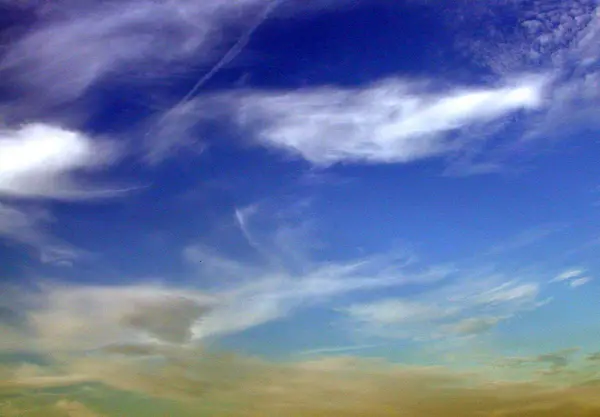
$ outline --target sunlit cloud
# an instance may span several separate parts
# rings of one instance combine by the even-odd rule
[[[84,178],[108,167],[118,156],[118,148],[111,143],[95,140],[82,133],[43,123],[33,123],[12,129],[6,128],[0,129],[0,237],[35,248],[39,253],[40,260],[44,263],[67,265],[74,259],[79,257],[83,252],[51,236],[47,229],[54,220],[52,213],[39,204],[49,200],[74,201],[109,198],[125,194],[133,189],[97,184]]]
[[[76,180],[74,174],[91,170],[109,163],[116,154],[109,144],[95,141],[81,133],[54,126],[36,123],[11,130],[0,131],[0,196],[8,197],[73,199],[106,196],[119,190],[90,189]]]
[[[83,351],[117,343],[135,343],[182,344],[192,339],[191,328],[194,323],[216,304],[217,299],[209,295],[198,292],[164,288],[159,285],[105,286],[74,286],[46,284],[42,286],[37,294],[30,295],[30,307],[26,310],[29,326],[25,329],[31,336],[34,349],[53,351]]]
[[[482,415],[515,416],[527,412],[536,415],[559,415],[564,412],[573,417],[588,416],[600,410],[596,385],[585,386],[574,384],[546,384],[543,376],[528,382],[497,381],[479,372],[462,372],[439,367],[423,367],[394,364],[381,360],[344,356],[301,361],[277,363],[240,356],[181,350],[164,357],[160,362],[135,359],[117,359],[104,357],[70,358],[54,368],[29,366],[5,369],[0,386],[0,392],[20,391],[20,401],[3,403],[4,409],[19,412],[29,407],[41,413],[60,410],[94,412],[99,405],[84,393],[101,394],[116,390],[121,398],[136,398],[136,404],[148,406],[163,404],[160,399],[168,399],[173,414],[191,415],[208,412],[214,415],[269,415],[292,414],[314,416],[337,414],[363,416],[395,416],[400,408],[409,417],[457,414],[468,416]],[[61,397],[48,403],[40,402],[42,394],[61,386]],[[568,354],[558,352],[540,360],[566,368],[561,358]],[[100,408],[118,416],[120,402]],[[584,380],[593,384],[597,379]],[[69,416],[80,414],[64,413]]]
[[[466,135],[459,135],[467,129],[488,124],[520,111],[533,110],[543,105],[543,89],[545,81],[542,77],[528,77],[503,85],[484,88],[455,87],[445,91],[435,91],[428,82],[394,78],[369,85],[354,88],[316,87],[290,91],[273,90],[226,93],[198,101],[195,111],[220,117],[224,113],[231,112],[233,122],[241,129],[251,133],[258,143],[297,155],[317,165],[329,165],[342,162],[379,163],[401,163],[459,152],[471,142]]]

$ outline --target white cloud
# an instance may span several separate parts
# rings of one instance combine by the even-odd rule
[[[387,299],[368,304],[350,306],[345,312],[359,321],[374,322],[386,325],[392,325],[415,322],[422,322],[431,320],[435,320],[447,317],[457,313],[457,308],[443,308],[433,305],[413,301],[397,299]]]
[[[0,129],[0,237],[33,247],[40,253],[40,260],[45,263],[66,266],[84,253],[50,236],[46,228],[54,219],[50,213],[39,206],[40,201],[49,199],[62,200],[75,200],[113,197],[128,190],[103,188],[83,180],[82,176],[104,167],[112,162],[117,155],[116,148],[111,144],[93,139],[79,132],[41,123],[32,123],[13,129]]]
[[[548,106],[546,110],[533,119],[525,134],[526,138],[547,139],[551,137],[563,137],[569,132],[598,126],[598,112],[600,96],[595,86],[600,78],[599,68],[600,54],[596,46],[600,40],[600,10],[596,1],[590,0],[518,2],[518,15],[521,25],[508,31],[503,28],[482,32],[481,38],[473,39],[473,33],[469,32],[469,38],[460,42],[461,49],[470,48],[474,59],[478,65],[485,64],[501,77],[528,70],[552,72],[555,79],[547,90]],[[484,7],[487,12],[479,15],[470,8],[460,8],[463,18],[480,20],[475,24],[483,25],[490,24],[485,19],[491,16],[506,12],[505,7],[513,3],[488,3]]]
[[[539,291],[539,285],[534,283],[518,284],[513,281],[511,281],[477,294],[472,299],[477,304],[487,304],[492,305],[496,304],[509,303],[519,304],[526,303],[530,303],[537,298]]]
[[[573,288],[579,287],[588,283],[592,281],[592,278],[590,277],[583,277],[581,278],[573,279],[570,283],[569,285]]]
[[[23,126],[17,129],[0,131],[0,197],[76,199],[80,198],[108,196],[115,191],[107,190],[90,190],[76,178],[78,173],[99,167],[111,161],[115,151],[107,144],[95,142],[84,134],[54,126],[37,123]]]
[[[476,281],[462,280],[450,286],[431,290],[408,297],[387,299],[352,305],[342,311],[348,316],[353,329],[380,337],[422,340],[453,337],[474,336],[490,330],[503,320],[507,320],[519,313],[537,308],[542,304],[539,300],[539,285],[535,283],[520,283],[516,281],[500,281],[501,277],[495,277],[490,279],[481,279]]]
[[[501,86],[482,88],[467,88],[457,87],[441,92],[432,92],[427,83],[400,79],[389,79],[366,87],[348,88],[323,87],[302,89],[297,91],[248,91],[240,93],[227,93],[198,101],[197,110],[212,114],[222,108],[233,112],[235,124],[251,132],[259,143],[296,154],[315,164],[327,165],[346,161],[376,163],[406,162],[459,151],[469,143],[460,134],[473,127],[481,127],[523,110],[534,110],[543,105],[544,78],[524,77]]]
[[[201,338],[239,332],[289,315],[299,310],[328,303],[347,294],[360,293],[418,283],[427,284],[443,280],[453,272],[453,268],[445,267],[420,268],[414,265],[414,256],[403,251],[369,256],[342,261],[315,261],[307,251],[301,256],[290,256],[289,253],[305,252],[304,247],[313,245],[315,238],[302,227],[300,233],[286,233],[282,240],[282,231],[290,230],[290,224],[304,224],[305,216],[300,214],[306,207],[305,203],[293,202],[292,207],[273,209],[274,202],[265,202],[236,210],[233,217],[239,233],[256,251],[253,261],[234,259],[201,244],[188,245],[183,250],[183,258],[195,264],[204,281],[223,302],[205,315],[193,328],[195,337]]]
[[[5,238],[23,243],[31,243],[38,242],[41,238],[39,227],[40,223],[46,222],[50,217],[49,213],[43,210],[28,210],[0,203],[0,236]]]
[[[385,288],[399,287],[415,281],[417,277],[398,271],[394,274],[389,273],[378,260],[365,259],[360,261],[344,263],[332,263],[314,266],[309,272],[303,275],[292,275],[286,272],[268,272],[241,283],[230,289],[219,292],[224,302],[206,315],[194,328],[195,337],[201,338],[237,332],[285,317],[297,310],[326,303],[345,294],[368,291]]]
[[[81,125],[95,116],[92,100],[84,100],[97,86],[132,86],[157,112],[150,120],[133,120],[127,130],[127,136],[137,138],[142,142],[140,151],[146,163],[158,163],[181,147],[201,152],[204,147],[191,131],[195,123],[191,121],[182,125],[178,116],[189,98],[225,66],[230,64],[242,52],[254,31],[279,4],[278,0],[242,0],[233,2],[225,0],[198,1],[190,0],[131,0],[102,2],[59,0],[50,4],[29,4],[29,10],[37,16],[25,30],[12,38],[0,59],[0,77],[9,85],[14,96],[0,104],[5,120],[15,123],[26,120],[58,120],[64,125]],[[179,100],[171,94],[165,94],[165,79],[169,85],[187,74],[202,74],[195,86]],[[16,2],[6,7],[18,8],[23,6]]]
[[[41,14],[35,25],[28,30],[27,34],[10,47],[2,63],[2,69],[26,91],[33,93],[40,99],[48,99],[54,102],[73,99],[85,92],[92,85],[108,77],[127,78],[164,78],[168,64],[178,64],[193,58],[196,65],[209,62],[214,56],[224,34],[224,27],[240,25],[241,16],[254,12],[257,6],[263,7],[265,0],[221,1],[198,2],[189,0],[156,2],[149,0],[136,0],[102,3],[83,1],[76,4],[63,1],[55,2],[53,13]],[[143,66],[144,71],[136,71]]]
[[[78,351],[97,348],[110,344],[150,342],[157,343],[186,343],[191,337],[191,325],[219,301],[214,297],[197,291],[186,291],[168,288],[157,284],[110,286],[85,286],[51,285],[47,284],[40,287],[39,292],[27,294],[27,315],[29,326],[28,332],[32,335],[32,348],[52,351],[71,350]]]
[[[560,274],[554,278],[551,282],[558,282],[570,280],[579,277],[583,275],[586,271],[582,269],[571,269],[566,271],[565,271]]]
[[[236,333],[286,317],[308,308],[327,305],[343,296],[357,293],[366,294],[375,290],[388,289],[421,282],[430,283],[433,278],[421,271],[417,273],[406,271],[401,267],[392,268],[395,258],[375,256],[346,262],[313,263],[306,266],[307,272],[300,273],[274,268],[267,264],[261,267],[243,268],[244,263],[238,262],[239,268],[225,268],[233,279],[223,280],[216,279],[202,290],[155,283],[94,286],[81,284],[43,284],[36,292],[25,288],[19,296],[8,294],[7,306],[13,306],[17,299],[26,300],[10,308],[25,316],[27,325],[22,330],[25,337],[29,337],[29,348],[53,351],[84,351],[110,345],[147,344],[155,345],[196,343],[207,339]],[[203,261],[210,261],[210,252],[205,251]],[[436,271],[434,274],[438,280],[445,277]]]

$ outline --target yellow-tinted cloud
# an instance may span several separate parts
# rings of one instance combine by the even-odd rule
[[[587,417],[600,415],[600,384],[591,383],[575,385],[552,385],[544,382],[543,377],[529,382],[494,381],[482,372],[460,372],[441,367],[422,367],[394,364],[381,360],[346,356],[299,362],[277,363],[225,353],[209,353],[198,350],[174,350],[149,358],[145,356],[136,357],[134,351],[126,350],[129,355],[74,358],[59,365],[52,371],[44,367],[22,367],[13,369],[10,375],[5,372],[0,398],[12,387],[12,392],[26,392],[33,387],[38,391],[59,386],[73,385],[73,393],[78,384],[98,384],[133,395],[143,394],[149,404],[162,398],[184,407],[192,414],[207,412],[215,416],[371,416],[437,417],[459,415],[463,417],[552,417],[557,416]],[[85,401],[66,394],[62,402],[47,406],[65,413],[59,415],[88,417],[96,415],[86,407]]]

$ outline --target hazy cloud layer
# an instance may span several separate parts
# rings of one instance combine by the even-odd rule
[[[56,416],[91,416],[93,411],[103,415],[119,415],[128,398],[136,398],[140,415],[153,415],[150,406],[158,407],[165,412],[163,399],[170,399],[171,414],[183,416],[206,412],[212,415],[286,415],[321,416],[335,414],[355,416],[394,416],[401,409],[406,416],[445,416],[450,413],[465,416],[548,416],[568,415],[576,417],[591,416],[600,411],[596,380],[585,380],[586,384],[544,385],[543,380],[524,382],[495,381],[480,374],[454,371],[442,368],[405,366],[347,356],[292,363],[274,363],[237,356],[191,351],[181,351],[165,356],[162,363],[101,357],[82,359],[73,358],[54,368],[30,366],[5,368],[0,386],[0,395],[18,390],[21,396],[2,402],[3,409],[17,412],[29,409],[43,416],[57,408],[64,413]],[[111,403],[93,402],[97,395],[111,396],[111,390],[120,390],[120,396]],[[45,389],[67,386],[48,401],[44,401]],[[144,398],[134,397],[137,393],[146,394]],[[28,388],[36,389],[36,395],[31,394]]]

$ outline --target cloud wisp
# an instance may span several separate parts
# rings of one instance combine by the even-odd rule
[[[483,88],[455,87],[446,91],[436,91],[426,82],[397,78],[381,81],[367,86],[351,88],[323,87],[306,88],[295,91],[252,91],[225,93],[199,100],[194,111],[208,115],[232,114],[231,121],[244,131],[250,133],[258,143],[294,154],[318,165],[329,165],[341,162],[376,163],[403,163],[431,157],[461,152],[473,139],[467,134],[470,129],[478,128],[482,129],[520,111],[535,110],[543,104],[543,77],[525,77],[505,85]]]
[[[576,288],[587,284],[593,280],[593,277],[587,275],[587,271],[583,269],[571,269],[563,272],[558,275],[549,282],[553,282],[551,283],[560,282],[566,283],[572,288]]]
[[[33,292],[26,288],[20,298],[30,300],[17,310],[28,318],[28,325],[22,329],[23,337],[30,339],[29,347],[52,351],[84,351],[117,344],[187,345],[238,333],[282,319],[311,308],[326,306],[351,294],[367,294],[384,290],[399,289],[408,285],[428,285],[445,279],[452,271],[441,268],[414,265],[404,254],[373,255],[353,259],[317,261],[307,255],[299,269],[297,259],[287,257],[286,252],[305,246],[306,235],[286,234],[286,250],[270,250],[281,245],[280,230],[288,227],[285,221],[277,220],[274,227],[259,230],[271,230],[260,242],[254,239],[256,223],[250,220],[250,211],[237,210],[237,218],[244,218],[244,227],[239,233],[259,245],[258,259],[252,262],[221,254],[207,246],[193,244],[182,248],[183,259],[193,264],[196,277],[187,284],[176,285],[158,282],[149,282],[115,285],[98,285],[46,283]],[[282,219],[282,214],[252,213],[253,216]],[[270,252],[270,257],[264,257],[263,252]]]
[[[475,282],[463,280],[448,286],[426,292],[418,296],[387,298],[364,303],[358,303],[341,310],[347,316],[352,326],[367,334],[383,338],[392,338],[419,340],[430,340],[461,337],[473,337],[491,330],[500,323],[511,318],[520,313],[536,309],[545,303],[540,296],[540,283],[509,280],[497,276],[488,279],[482,278]]]
[[[326,304],[338,297],[357,292],[366,293],[379,289],[403,286],[419,278],[400,272],[391,275],[377,260],[364,259],[359,261],[318,265],[302,276],[269,269],[255,271],[257,275],[247,276],[249,269],[242,270],[243,277],[204,290],[184,288],[155,283],[103,286],[72,285],[45,283],[32,293],[30,289],[20,297],[29,301],[18,308],[19,313],[27,317],[27,325],[21,329],[23,339],[29,338],[29,344],[24,344],[23,348],[53,352],[94,350],[104,346],[126,344],[182,345],[198,343],[207,339],[241,332],[288,316],[303,309]]]
[[[143,0],[105,3],[101,5],[89,1],[79,2],[75,8],[73,2],[61,1],[42,9],[34,26],[11,47],[2,62],[2,71],[13,79],[17,87],[38,97],[56,102],[71,100],[80,96],[96,84],[109,78],[129,79],[133,77],[149,79],[162,79],[167,72],[169,65],[188,64],[192,56],[196,63],[209,64],[217,52],[225,27],[235,27],[241,23],[233,17],[238,13],[246,13],[264,5],[264,0],[245,0],[234,4],[224,1],[203,2],[185,1],[158,2]],[[143,73],[130,70],[144,67]]]

